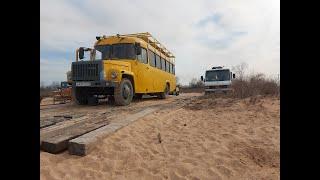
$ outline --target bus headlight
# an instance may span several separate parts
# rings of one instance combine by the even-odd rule
[[[111,78],[113,79],[117,78],[117,74],[118,75],[116,71],[112,71],[111,74]]]

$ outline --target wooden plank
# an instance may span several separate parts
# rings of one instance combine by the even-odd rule
[[[101,140],[101,138],[105,137],[115,132],[123,126],[114,124],[110,124],[85,134],[77,138],[70,140],[68,144],[68,150],[70,154],[76,155],[83,156],[87,154],[92,151],[99,140]]]
[[[55,122],[47,120],[43,121],[40,121],[40,129],[50,126],[56,124]]]
[[[76,124],[80,123],[79,125],[82,123],[84,123],[91,118],[105,118],[104,115],[104,113],[96,115],[86,115],[82,114],[72,115],[73,119],[68,119],[64,121],[55,121],[57,122],[49,126],[42,128],[40,128],[40,146],[41,148],[42,140],[44,139],[58,134],[66,130],[65,129],[65,128],[70,127]]]
[[[66,149],[68,144],[69,140],[77,137],[94,130],[106,125],[109,123],[107,120],[103,120],[99,121],[94,121],[90,122],[90,121],[84,123],[78,124],[73,125],[73,126],[61,129],[58,131],[62,133],[56,133],[52,136],[46,138],[42,140],[41,147],[41,149],[47,152],[52,153],[57,153],[62,151]]]
[[[57,123],[53,125],[40,129],[40,148],[43,140],[44,139],[61,134],[68,128],[74,126],[76,126],[76,124],[80,125],[86,122],[89,118],[89,117],[84,116],[86,117],[82,117],[75,119],[71,120]]]
[[[73,155],[84,156],[91,152],[99,141],[100,140],[114,133],[121,128],[126,126],[132,122],[137,120],[157,110],[157,108],[147,108],[135,114],[134,114],[122,119],[112,121],[109,125],[102,127],[91,132],[85,134],[69,141],[68,145],[68,149],[69,153]]]
[[[49,137],[43,140],[42,139],[41,149],[44,151],[51,153],[58,153],[66,149],[67,149],[68,142],[69,140],[77,137],[94,130],[99,128],[108,124],[108,121],[100,121],[102,122],[88,123],[82,124],[80,125],[76,124],[75,126],[69,127],[64,129],[61,134],[58,134],[54,136]]]
[[[50,126],[51,126],[60,122],[70,120],[74,118],[75,117],[77,116],[65,115],[56,115],[58,116],[54,116],[49,118],[40,118],[40,129]]]
[[[50,126],[51,126],[58,123],[63,121],[70,120],[70,117],[69,119],[62,117],[55,117],[51,118],[40,120],[40,129]]]

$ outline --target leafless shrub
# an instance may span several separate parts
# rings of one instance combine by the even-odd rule
[[[239,77],[236,79],[242,80],[244,79],[246,71],[248,68],[248,64],[244,62],[242,62],[242,63],[233,67],[232,66],[232,71]]]
[[[176,86],[179,87],[181,86],[180,79],[177,75],[176,77]]]
[[[199,80],[195,78],[193,78],[189,83],[189,87],[191,88],[195,88],[204,87],[204,85],[203,80],[202,82],[199,78]]]
[[[60,82],[53,82],[49,85],[45,85],[42,81],[40,84],[40,96],[43,97],[48,97],[52,96],[52,92],[56,90],[58,90],[56,89],[60,86]]]
[[[259,95],[279,95],[280,91],[280,84],[274,79],[265,77],[265,75],[260,73],[256,74],[253,74],[248,76],[241,79],[236,79],[234,80],[232,85],[234,90],[234,96],[240,98],[244,98]]]
[[[233,85],[234,91],[234,96],[240,98],[244,98],[259,95],[274,95],[279,96],[280,94],[280,81],[279,76],[277,79],[268,77],[261,73],[254,73],[247,75],[248,64],[244,63],[237,65],[232,68],[233,72],[237,75],[237,78],[233,80],[232,87]]]

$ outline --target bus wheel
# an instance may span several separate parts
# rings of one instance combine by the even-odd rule
[[[111,105],[115,104],[115,100],[114,96],[109,95],[107,99],[107,104]]]
[[[87,93],[86,94],[86,89],[78,88],[74,88],[75,94],[76,103],[80,105],[84,105],[88,104]]]
[[[169,86],[170,85],[166,84],[166,88],[165,88],[164,92],[161,93],[157,96],[161,99],[165,99],[166,97],[169,93],[170,89],[169,90]]]
[[[133,94],[133,87],[131,81],[125,78],[123,78],[120,83],[119,86],[115,88],[114,92],[115,104],[118,105],[122,106],[130,104],[131,100],[132,102]]]
[[[179,95],[179,91],[176,91],[175,94],[177,97]]]
[[[93,106],[98,105],[99,101],[97,97],[91,96],[90,95],[87,99],[88,103],[88,105],[92,105]]]

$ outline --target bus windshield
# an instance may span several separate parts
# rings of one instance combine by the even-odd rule
[[[230,71],[228,70],[218,70],[214,71],[206,71],[205,80],[208,81],[229,81],[230,79]]]
[[[101,59],[110,59],[114,60],[119,59],[136,59],[135,47],[134,44],[129,44],[123,44],[105,45],[99,45],[95,46],[95,49],[99,52],[101,53]]]

